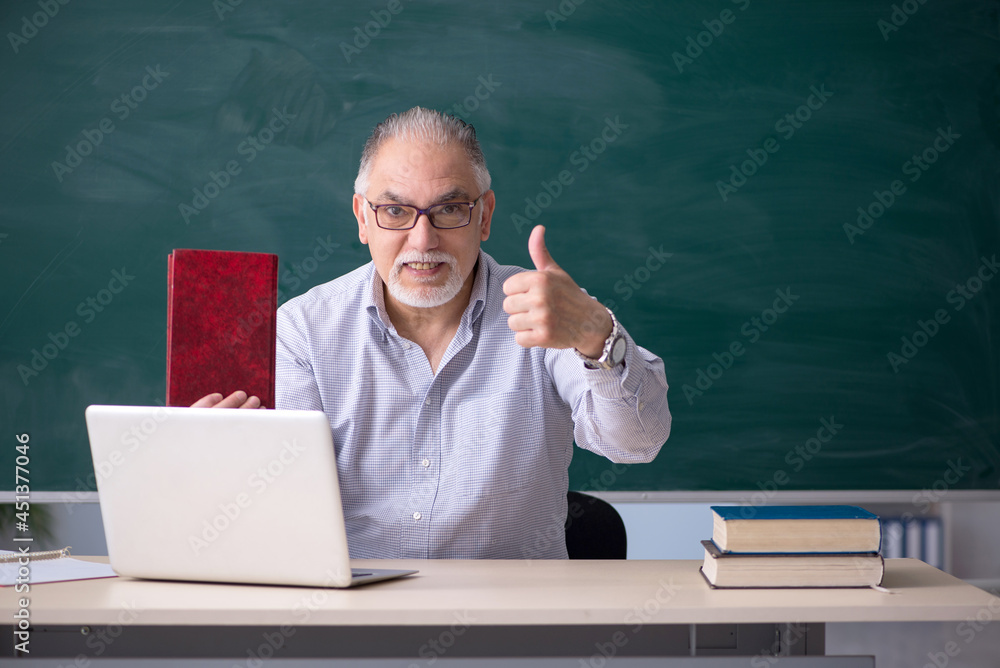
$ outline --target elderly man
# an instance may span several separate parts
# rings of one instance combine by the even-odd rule
[[[543,227],[533,229],[528,244],[535,271],[499,265],[479,247],[489,236],[496,203],[485,161],[473,128],[456,118],[417,107],[379,123],[364,147],[353,203],[360,241],[370,247],[372,262],[287,302],[278,312],[276,407],[323,410],[333,431],[351,556],[355,558],[566,558],[562,529],[567,513],[568,468],[574,443],[619,463],[652,461],[670,431],[663,361],[636,345],[609,311],[586,294],[546,251]],[[259,401],[240,392],[225,398],[212,394],[195,405],[258,407]]]

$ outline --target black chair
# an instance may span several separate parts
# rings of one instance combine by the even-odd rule
[[[613,506],[602,499],[575,491],[568,491],[568,511],[565,526],[567,551],[570,559],[625,559],[627,554],[627,536],[625,526],[620,516]]]

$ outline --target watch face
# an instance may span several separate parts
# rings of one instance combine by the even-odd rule
[[[609,357],[612,364],[617,364],[622,361],[625,355],[626,345],[626,341],[624,337],[619,337],[614,343]]]

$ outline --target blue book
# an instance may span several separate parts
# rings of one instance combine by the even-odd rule
[[[712,506],[714,524],[713,541],[722,553],[777,554],[808,553],[878,553],[881,547],[881,530],[877,516],[861,507],[845,505],[813,505],[809,506]]]

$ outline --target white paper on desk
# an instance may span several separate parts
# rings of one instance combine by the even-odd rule
[[[113,577],[118,577],[108,564],[88,562],[67,557],[34,561],[29,563],[30,571],[28,582],[32,584]],[[16,584],[18,571],[21,565],[16,562],[0,564],[0,586],[10,586]],[[0,555],[13,554],[13,551],[0,550]]]

